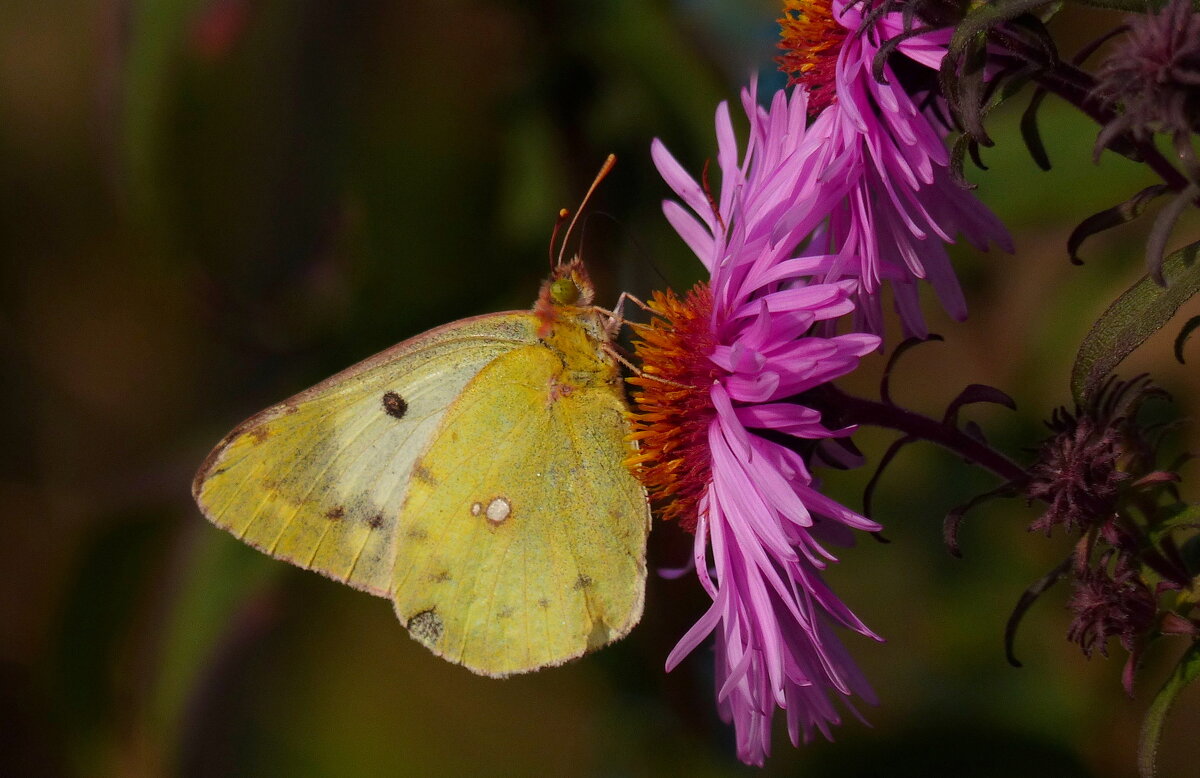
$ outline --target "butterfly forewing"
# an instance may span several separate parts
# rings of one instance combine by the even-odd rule
[[[390,594],[397,521],[415,463],[437,431],[447,407],[475,375],[498,356],[536,342],[532,317],[526,313],[503,313],[473,318],[438,328],[391,348],[245,421],[218,445],[199,472],[192,490],[208,519],[271,555],[382,596]]]

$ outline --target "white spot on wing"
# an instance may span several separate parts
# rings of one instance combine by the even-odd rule
[[[505,497],[495,497],[488,503],[485,514],[489,521],[495,524],[499,524],[505,520],[510,516],[512,509],[510,502]]]
[[[483,510],[483,505],[479,502],[475,502],[470,506],[470,511],[473,516],[479,516]]]

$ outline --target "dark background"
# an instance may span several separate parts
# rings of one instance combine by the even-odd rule
[[[669,676],[661,670],[667,652],[706,605],[693,579],[651,581],[644,621],[626,641],[569,666],[498,682],[439,661],[407,637],[385,602],[266,558],[204,522],[188,495],[191,476],[210,447],[242,418],[396,341],[464,315],[529,306],[546,271],[549,231],[558,207],[574,207],[607,152],[620,158],[579,238],[606,305],[622,290],[685,289],[702,270],[661,218],[658,201],[668,194],[648,160],[650,138],[660,136],[693,172],[713,153],[712,112],[760,66],[772,87],[775,3],[706,0],[559,2],[156,0],[152,2],[6,0],[0,7],[0,436],[0,496],[5,534],[0,546],[0,773],[38,775],[369,775],[539,772],[612,775],[756,773],[740,765],[713,703],[710,656],[703,650]],[[1020,590],[1067,554],[1071,541],[1026,533],[1034,512],[1015,500],[983,508],[964,524],[964,560],[950,559],[939,543],[943,513],[995,481],[932,448],[912,448],[884,478],[875,505],[891,544],[861,543],[828,575],[837,591],[888,643],[847,639],[883,702],[836,730],[838,742],[793,749],[779,729],[769,775],[1132,775],[1139,719],[1177,649],[1154,650],[1133,702],[1118,688],[1122,657],[1087,661],[1066,640],[1065,591],[1054,591],[1032,610],[1016,643],[1025,668],[1005,665],[1000,634]],[[969,414],[1018,458],[1044,435],[1039,420],[1065,400],[1072,348],[1111,297],[1141,273],[1141,224],[1088,243],[1083,268],[1068,265],[1063,242],[1075,222],[1152,182],[1138,168],[1110,155],[1091,166],[1092,128],[1051,99],[1043,111],[1053,173],[1038,173],[1018,142],[1015,109],[999,115],[979,193],[1014,229],[1018,255],[957,253],[973,316],[961,326],[927,310],[946,343],[923,346],[902,361],[892,390],[907,404],[934,415],[967,383],[993,383],[1016,396],[1020,413],[985,408]],[[1169,341],[1194,304],[1127,366],[1153,370],[1187,414],[1199,411],[1194,368],[1170,360]],[[1200,698],[1190,689],[1167,726],[1164,775],[1185,775],[1196,764]],[[689,538],[660,525],[651,540],[651,564],[670,567],[685,556]],[[870,468],[828,478],[831,492],[855,509]],[[1076,16],[1059,24],[1068,51],[1112,20]],[[872,356],[846,386],[873,393],[882,360]],[[892,436],[867,429],[856,440],[875,461]],[[1194,426],[1178,444],[1200,448]]]

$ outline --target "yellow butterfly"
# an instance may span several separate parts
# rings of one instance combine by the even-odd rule
[[[645,491],[622,462],[633,452],[621,375],[610,345],[609,318],[592,305],[593,288],[581,260],[559,261],[531,311],[497,313],[456,321],[400,343],[243,422],[217,445],[194,478],[193,495],[205,515],[215,524],[270,555],[392,600],[397,616],[415,638],[438,655],[481,674],[498,677],[562,663],[625,636],[641,617],[646,571],[645,550],[650,518]]]

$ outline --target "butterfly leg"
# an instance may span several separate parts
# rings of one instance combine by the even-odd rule
[[[622,292],[618,299],[617,305],[614,310],[619,311],[623,305],[624,301],[627,299],[631,301],[639,307],[646,311],[651,311],[650,306],[639,298],[632,294],[627,292]]]
[[[611,311],[598,306],[593,306],[595,310],[607,317],[608,321],[605,328],[605,332],[611,338],[615,337],[619,330],[626,322],[623,316],[623,308],[626,300],[632,301],[639,307],[646,311],[652,310],[649,306],[633,294],[623,291],[618,298],[616,304]]]

